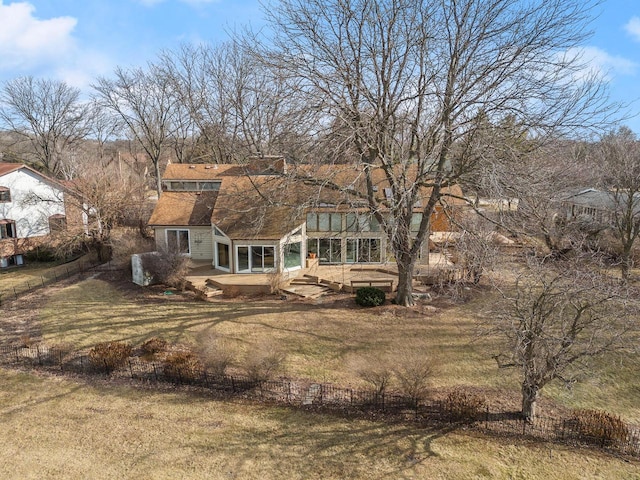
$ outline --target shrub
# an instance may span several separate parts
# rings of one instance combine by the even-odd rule
[[[147,356],[153,356],[158,353],[165,351],[167,346],[167,342],[163,339],[158,337],[152,337],[143,343],[140,348],[142,355]]]
[[[369,356],[360,358],[352,364],[351,368],[357,376],[372,386],[378,395],[384,394],[393,376],[393,373],[386,358]]]
[[[202,364],[195,354],[191,352],[176,352],[169,355],[165,360],[163,370],[166,377],[173,379],[177,379],[181,381],[191,381],[199,379],[203,370]]]
[[[160,251],[147,254],[141,256],[143,269],[150,274],[154,282],[158,282],[170,286],[183,289],[186,283],[186,276],[189,271],[189,258],[177,252],[171,251]]]
[[[199,353],[208,371],[217,376],[222,376],[226,374],[227,368],[234,364],[235,356],[233,352],[226,343],[210,333],[203,336],[198,339],[199,345]]]
[[[97,369],[109,373],[124,365],[129,357],[131,356],[132,348],[128,343],[114,341],[110,342],[101,343],[92,348],[89,353],[89,360],[92,366]]]
[[[255,348],[250,350],[245,359],[245,371],[251,382],[260,382],[267,381],[283,371],[286,358],[285,354],[279,351],[269,344],[262,344]]]
[[[426,397],[433,372],[433,366],[431,361],[425,355],[414,354],[402,357],[398,365],[394,370],[394,375],[397,381],[400,392],[411,400],[412,404],[417,407],[418,403]]]
[[[375,287],[362,287],[357,290],[355,300],[358,305],[365,307],[373,307],[382,305],[386,301],[386,296],[384,292],[380,289]]]
[[[483,413],[486,409],[487,404],[484,398],[477,394],[458,388],[449,393],[443,404],[452,421],[467,422],[472,422],[480,418]]]
[[[625,423],[618,417],[602,411],[582,409],[574,411],[570,421],[574,426],[580,440],[590,443],[602,445],[610,445],[618,443],[624,443],[628,435],[628,429]]]

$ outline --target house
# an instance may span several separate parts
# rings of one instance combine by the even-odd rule
[[[274,157],[253,161],[249,165],[169,164],[162,179],[163,192],[148,223],[154,229],[157,249],[174,249],[196,260],[209,261],[217,270],[232,273],[286,272],[303,268],[307,257],[317,258],[320,264],[379,264],[389,261],[387,236],[361,199],[344,194],[346,186],[356,191],[364,185],[363,173],[353,166],[322,166],[311,174],[308,166],[294,168],[286,164],[282,158]],[[451,228],[441,204],[431,219],[431,224],[440,229]],[[375,176],[377,194],[381,199],[390,194],[381,169]],[[418,203],[412,226],[417,229],[421,219]]]
[[[0,162],[0,268],[5,268],[12,265],[22,265],[24,261],[23,254],[35,243],[49,235],[66,227],[66,216],[64,200],[64,190],[61,184],[29,167],[19,163]]]
[[[575,220],[583,222],[588,222],[605,227],[614,227],[616,220],[616,212],[623,211],[630,206],[633,210],[633,216],[640,216],[640,195],[636,194],[631,200],[626,192],[622,191],[605,191],[592,188],[587,188],[567,196],[563,201],[564,213],[565,219],[571,221]]]

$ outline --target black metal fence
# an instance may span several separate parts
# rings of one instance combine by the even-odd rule
[[[508,412],[487,406],[481,411],[475,411],[472,416],[460,416],[447,401],[439,400],[416,401],[396,393],[381,393],[368,389],[346,388],[330,384],[285,379],[273,380],[258,379],[240,375],[216,375],[205,369],[183,368],[161,362],[146,361],[136,357],[129,358],[122,366],[115,370],[110,365],[97,362],[86,355],[78,355],[63,349],[52,348],[41,344],[21,347],[11,346],[0,346],[0,363],[18,365],[31,368],[52,368],[84,375],[111,375],[143,382],[169,383],[199,387],[207,392],[224,396],[241,396],[245,398],[284,404],[300,407],[313,407],[328,410],[338,410],[345,415],[378,411],[395,419],[402,418],[427,426],[435,427],[457,423],[489,434],[549,441],[567,445],[596,447],[616,454],[640,457],[640,429],[626,424],[622,434],[608,435],[603,431],[595,437],[585,433],[573,418],[559,417],[538,417],[532,422],[525,419],[517,412]]]
[[[51,268],[44,273],[22,282],[9,288],[3,288],[0,284],[0,307],[4,301],[11,299],[17,299],[21,296],[59,281],[70,277],[75,274],[82,273],[101,264],[97,259],[84,257],[83,258],[67,264]]]

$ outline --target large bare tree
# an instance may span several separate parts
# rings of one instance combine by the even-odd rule
[[[240,162],[251,156],[284,154],[290,157],[296,157],[297,143],[306,139],[311,124],[308,119],[317,113],[296,103],[298,97],[289,95],[290,84],[273,68],[265,69],[265,65],[258,62],[256,57],[236,43],[229,42],[214,46],[203,44],[196,47],[186,45],[177,50],[162,52],[153,72],[161,75],[179,100],[178,105],[185,110],[192,123],[191,130],[196,138],[192,138],[192,158],[197,161],[212,161],[216,163]]]
[[[600,143],[600,157],[598,161],[601,185],[609,200],[605,206],[611,212],[608,217],[609,225],[614,236],[620,244],[621,259],[620,264],[623,281],[628,281],[630,271],[634,264],[633,259],[633,248],[640,234],[640,143],[630,129],[622,127],[618,132],[607,134]]]
[[[16,135],[19,141],[28,144],[22,151],[29,163],[51,175],[58,177],[69,176],[65,166],[65,162],[80,142],[87,136],[90,113],[86,103],[81,102],[80,91],[61,81],[35,78],[28,76],[14,79],[5,83],[0,91],[0,118],[8,129]]]
[[[332,144],[340,144],[339,154],[350,150],[364,169],[367,188],[360,195],[386,231],[400,273],[396,302],[405,305],[412,305],[412,278],[416,261],[429,232],[429,217],[449,186],[475,168],[484,146],[475,139],[483,117],[496,124],[509,115],[538,137],[592,126],[603,110],[605,100],[599,79],[584,74],[584,66],[574,52],[586,38],[585,28],[595,1],[569,0],[385,0],[280,0],[267,7],[273,37],[264,42],[263,60],[291,82],[289,92],[324,115],[318,126],[319,137],[324,127],[339,125],[340,142],[332,135]],[[368,166],[383,168],[390,186],[391,197],[378,200]],[[414,235],[409,225],[416,207],[423,213],[419,230]],[[428,201],[418,204],[420,186],[431,189]],[[321,162],[345,162],[329,151]],[[256,46],[255,37],[246,46]]]
[[[93,86],[99,104],[119,115],[130,134],[146,153],[153,166],[157,192],[160,196],[162,191],[161,178],[161,162],[166,151],[170,147],[170,143],[176,133],[175,111],[181,111],[177,106],[177,99],[173,93],[170,85],[165,82],[162,76],[152,70],[148,71],[139,68],[128,70],[117,67],[112,78],[100,77]]]
[[[518,275],[514,286],[506,286],[502,292],[504,300],[493,312],[490,330],[505,340],[504,349],[496,358],[500,367],[516,367],[521,373],[522,413],[529,420],[536,416],[537,401],[544,386],[557,379],[569,384],[573,382],[576,374],[583,370],[594,357],[617,350],[628,349],[631,330],[637,332],[637,323],[628,306],[629,294],[609,275],[599,273],[593,262],[568,264],[532,257]]]

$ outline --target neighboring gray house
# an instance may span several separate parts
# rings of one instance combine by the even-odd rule
[[[625,207],[629,201],[628,195],[624,192],[618,191],[607,191],[591,188],[587,188],[579,191],[566,197],[562,203],[564,207],[564,212],[566,220],[576,220],[586,222],[592,222],[607,227],[615,227],[615,212]],[[640,195],[636,194],[633,199],[632,205],[634,214],[640,218]]]

